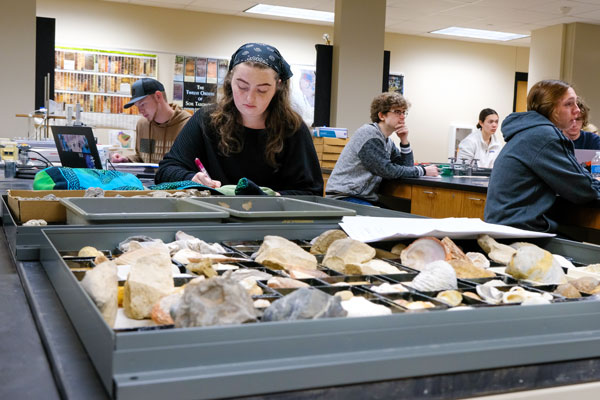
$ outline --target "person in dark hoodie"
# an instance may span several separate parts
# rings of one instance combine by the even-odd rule
[[[192,115],[175,104],[168,104],[164,87],[158,80],[150,78],[141,78],[131,86],[131,99],[123,108],[129,108],[135,105],[144,118],[139,119],[136,126],[136,154],[126,157],[116,153],[111,156],[111,163],[132,162],[158,163],[171,148],[178,134]]]
[[[502,131],[506,144],[497,158],[490,178],[484,215],[485,221],[525,229],[543,232],[557,232],[558,224],[548,214],[558,195],[572,203],[580,204],[592,201],[600,197],[600,183],[591,176],[577,161],[574,155],[573,142],[561,132],[574,124],[580,114],[575,91],[568,83],[558,80],[543,80],[535,84],[530,90],[527,100],[527,112],[512,113],[502,123]]]

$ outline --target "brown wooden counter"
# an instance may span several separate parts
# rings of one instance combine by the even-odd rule
[[[410,201],[410,213],[436,218],[461,217],[483,218],[489,177],[422,177],[382,182],[380,189],[380,194]],[[552,218],[566,227],[569,234],[581,240],[600,243],[600,199],[584,205],[576,205],[559,198],[552,211]]]

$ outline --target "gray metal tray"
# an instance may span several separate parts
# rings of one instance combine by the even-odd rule
[[[230,214],[226,211],[187,199],[169,198],[109,198],[60,198],[61,203],[66,207],[67,224],[111,224],[132,221],[157,222],[180,222],[185,221],[210,222],[219,223]]]
[[[201,197],[190,199],[196,202],[205,203],[228,212],[232,218],[241,221],[248,220],[252,221],[301,219],[306,220],[329,218],[341,219],[344,216],[353,216],[357,214],[355,210],[338,205],[324,204],[286,197],[254,196],[245,196],[223,197],[216,196],[212,197]]]
[[[3,230],[5,231],[10,249],[15,259],[21,261],[34,260],[38,260],[40,244],[46,242],[41,233],[42,226],[23,226],[17,221],[8,205],[7,196],[3,194],[2,199],[2,214]],[[317,196],[294,196],[290,198],[295,198],[316,203],[349,208],[356,211],[358,215],[384,217],[425,218],[420,216],[377,207],[366,206]],[[146,226],[158,223],[152,221],[138,220],[121,220],[114,223],[114,226],[132,225]],[[178,226],[213,224],[215,222],[200,220],[195,221],[177,222]],[[55,227],[67,227],[72,228],[89,227],[89,224],[75,225],[54,224],[48,226]],[[333,227],[337,226],[338,219],[335,218],[330,221],[317,220],[319,222],[333,223]],[[270,221],[266,220],[261,222],[268,223],[277,223],[274,221]],[[306,225],[306,220],[295,221]],[[225,222],[233,223],[234,221],[225,220]],[[277,222],[285,222],[282,220]]]
[[[482,307],[465,311],[439,311],[427,313],[400,313],[382,317],[325,319],[321,320],[248,324],[239,326],[115,332],[105,324],[100,314],[62,259],[60,253],[89,245],[99,248],[113,248],[123,239],[139,232],[127,227],[93,227],[75,230],[63,229],[43,229],[47,242],[41,249],[41,262],[88,353],[107,391],[115,398],[166,398],[176,393],[177,398],[224,398],[412,377],[598,357],[600,353],[600,302],[593,299],[536,306]],[[186,232],[207,241],[261,240],[266,234],[280,235],[289,239],[309,239],[332,227],[328,224],[313,224],[304,226],[266,225],[237,225],[235,230],[225,223],[219,226],[189,227]],[[541,239],[533,242],[547,249],[583,262],[600,259],[599,247],[555,239]],[[176,229],[146,226],[143,234],[169,241],[173,239]]]

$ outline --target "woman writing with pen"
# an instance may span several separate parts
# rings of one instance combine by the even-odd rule
[[[242,46],[233,54],[229,66],[229,71],[224,81],[222,98],[216,106],[201,109],[195,113],[181,131],[172,148],[160,163],[156,178],[156,183],[191,180],[213,188],[237,184],[240,178],[246,178],[261,186],[268,187],[281,194],[308,194],[323,195],[323,182],[320,168],[309,130],[300,117],[291,107],[289,99],[289,79],[292,75],[291,69],[276,48],[264,44],[250,43]]]

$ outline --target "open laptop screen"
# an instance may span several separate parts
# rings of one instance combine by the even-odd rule
[[[91,127],[73,126],[51,126],[54,139],[62,166],[76,168],[88,168],[103,169]]]

